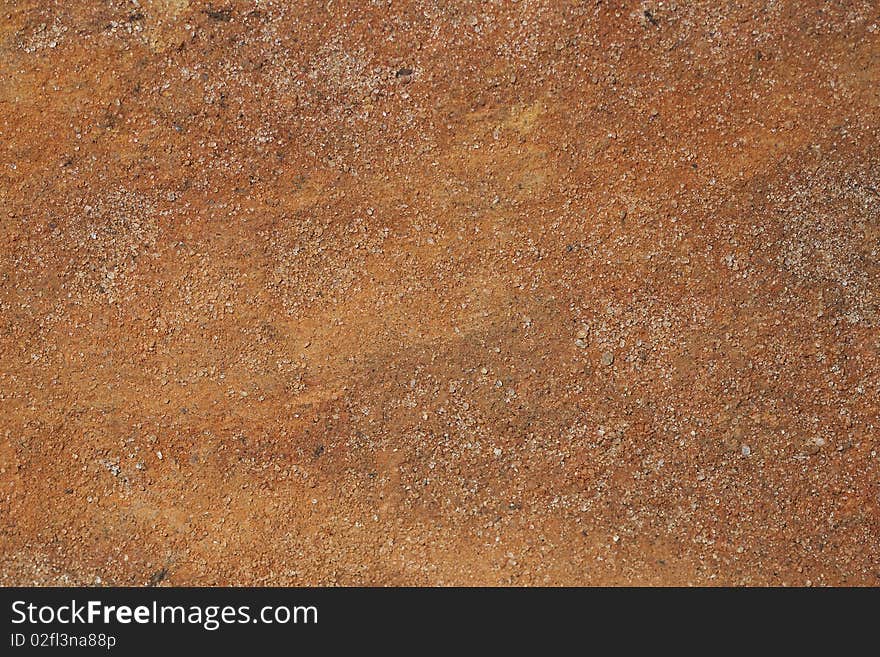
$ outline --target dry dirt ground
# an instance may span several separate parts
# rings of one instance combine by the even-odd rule
[[[647,2],[506,0],[493,2],[371,1],[3,0],[0,17],[0,584],[369,584],[879,585],[880,579],[880,9],[875,1]]]

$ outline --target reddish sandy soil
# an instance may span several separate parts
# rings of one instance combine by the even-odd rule
[[[0,13],[0,584],[369,584],[879,585],[880,567],[880,11],[876,2],[347,1],[4,0]]]

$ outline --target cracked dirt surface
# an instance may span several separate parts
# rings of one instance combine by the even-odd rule
[[[0,14],[0,585],[15,584],[555,584],[880,585],[880,332],[880,11],[876,2],[475,2],[361,1],[204,3],[185,0],[3,0]]]

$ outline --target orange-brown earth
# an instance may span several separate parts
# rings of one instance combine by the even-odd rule
[[[880,584],[880,266],[880,11],[876,2],[345,1],[4,0],[0,13],[0,584]]]

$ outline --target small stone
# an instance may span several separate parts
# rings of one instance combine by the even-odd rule
[[[751,448],[747,445],[743,445],[741,448],[741,452],[742,456],[746,457],[750,456],[751,452]]]
[[[817,454],[820,450],[820,446],[813,442],[808,442],[803,446],[801,450],[802,454],[807,456],[811,456]]]
[[[820,437],[815,437],[806,441],[801,448],[801,453],[806,456],[811,456],[817,454],[826,443],[825,439]]]
[[[488,374],[488,368],[484,367],[483,366],[480,370],[480,372],[484,375]]]
[[[496,457],[500,457],[502,454],[503,453],[501,448],[497,448],[497,447],[493,449],[493,452]]]
[[[156,454],[157,458],[160,460],[164,459],[163,458],[163,455],[161,451],[157,451]]]
[[[604,351],[601,356],[600,361],[603,366],[609,366],[613,364],[614,360],[614,356],[613,352],[609,351]]]

